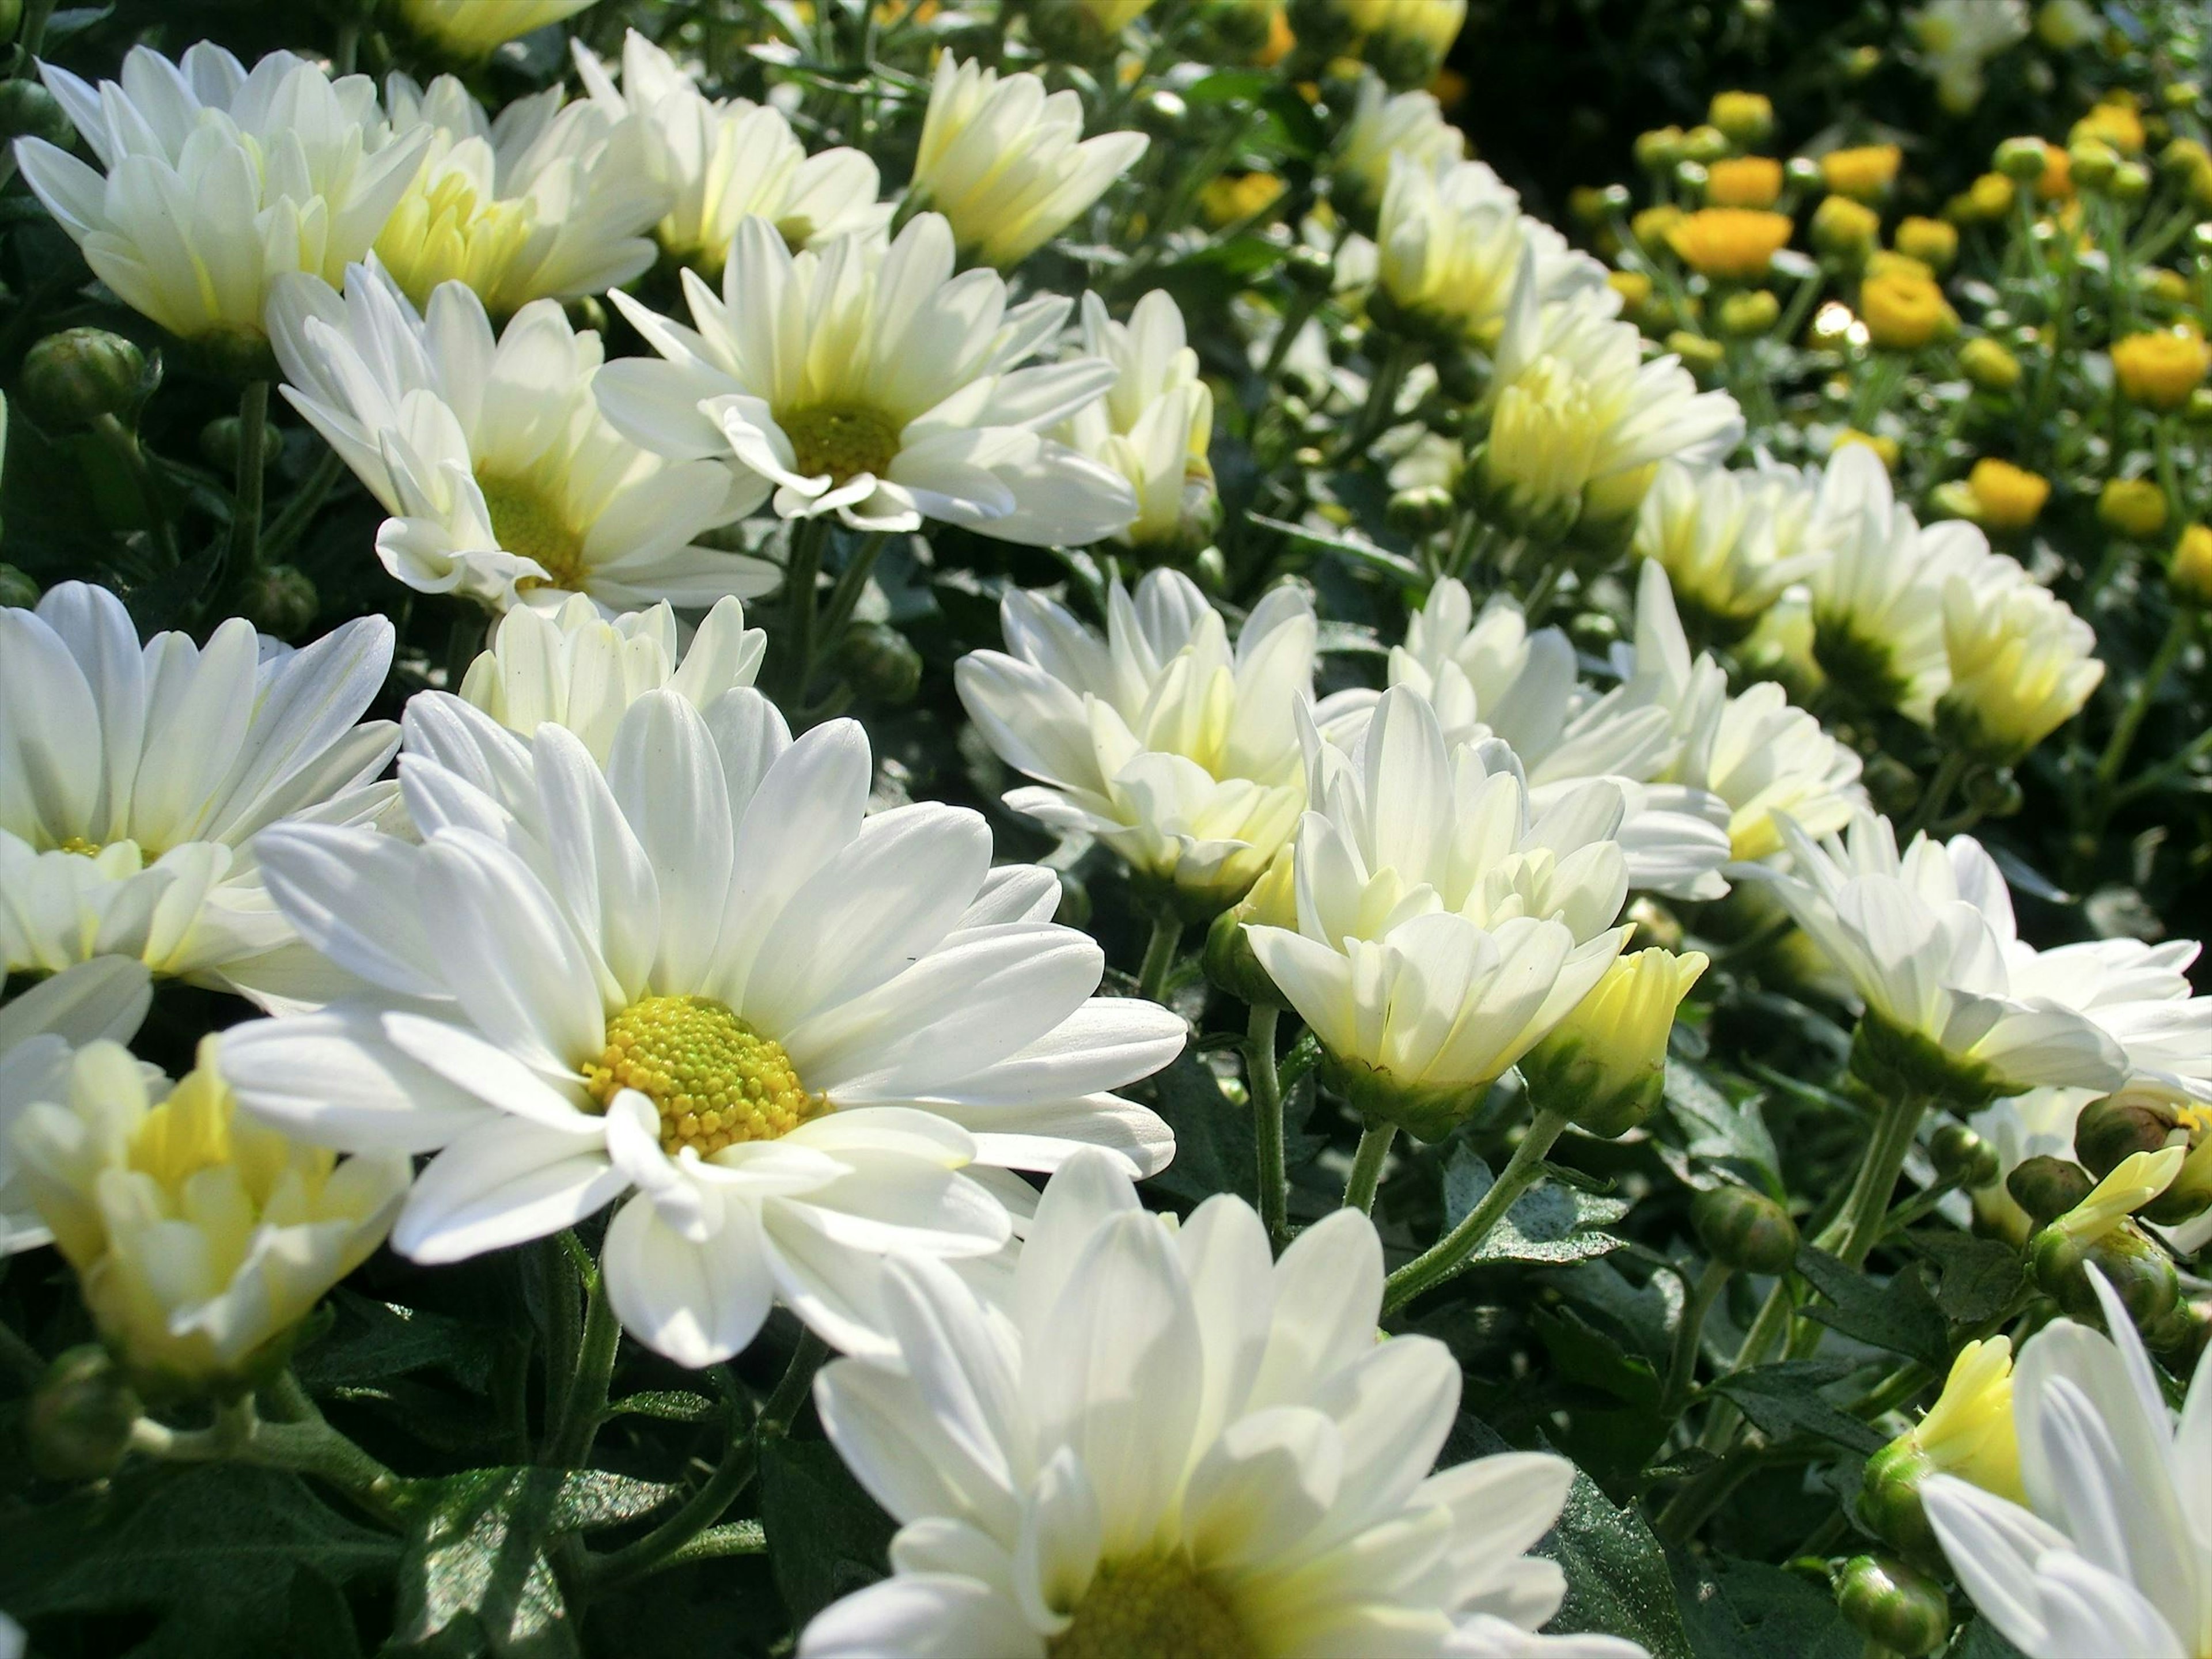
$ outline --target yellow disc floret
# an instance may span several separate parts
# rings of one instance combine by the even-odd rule
[[[778,423],[792,442],[795,457],[794,471],[807,478],[827,475],[836,485],[862,474],[884,477],[899,453],[901,425],[888,415],[864,405],[826,404],[777,415]]]
[[[533,559],[548,573],[544,583],[526,577],[520,586],[528,588],[546,585],[568,591],[580,590],[586,570],[583,540],[558,502],[535,481],[503,478],[495,475],[479,474],[477,481],[484,499],[495,538],[501,550]]]
[[[783,1045],[754,1030],[719,1000],[696,996],[659,995],[643,998],[606,1022],[606,1047],[598,1061],[583,1068],[586,1090],[605,1108],[623,1089],[635,1090],[653,1101],[660,1116],[662,1147],[672,1156],[687,1146],[706,1158],[737,1143],[778,1139],[829,1108],[826,1101],[808,1096]]]
[[[1071,1625],[1047,1644],[1049,1659],[1127,1659],[1140,1654],[1149,1659],[1252,1659],[1256,1650],[1231,1607],[1181,1557],[1161,1559],[1144,1559],[1103,1565],[1074,1610]]]

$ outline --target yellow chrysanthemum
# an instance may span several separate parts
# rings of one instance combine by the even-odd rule
[[[1866,324],[1872,343],[1882,349],[1907,351],[1917,349],[1936,338],[1954,319],[1940,288],[1932,280],[1905,271],[1891,271],[1869,277],[1861,286],[1858,309]]]
[[[1863,257],[1875,244],[1880,234],[1881,216],[1873,209],[1844,195],[1831,195],[1823,199],[1814,212],[1810,227],[1814,246],[1825,252],[1848,259]]]
[[[2165,413],[2182,407],[2212,368],[2212,352],[2201,336],[2192,331],[2172,331],[2133,335],[2114,343],[2110,354],[2123,395],[2142,407]]]
[[[1787,215],[1745,208],[1712,207],[1688,215],[1668,232],[1668,241],[1678,256],[1702,275],[1724,280],[1754,281],[1765,276],[1775,254],[1787,245],[1795,227]]]
[[[2148,137],[2142,119],[2130,103],[2113,101],[2099,104],[2071,127],[2069,142],[2077,142],[2087,137],[2103,141],[2126,157],[2141,155]]]
[[[1819,158],[1823,180],[1831,192],[1862,200],[1871,200],[1885,193],[1894,182],[1901,163],[1901,150],[1894,144],[1879,144],[1833,150]]]
[[[2052,488],[2048,478],[1994,457],[1978,459],[1969,476],[1968,483],[1977,506],[1976,520],[1988,528],[2008,532],[2025,529],[2037,520]]]
[[[2177,541],[2168,567],[2167,578],[2170,589],[2184,603],[2199,606],[2212,606],[2212,527],[2200,522],[2186,526]]]
[[[1770,209],[1779,198],[1784,182],[1782,162],[1772,157],[1750,155],[1717,161],[1709,170],[1705,191],[1707,203],[1715,208]]]
[[[1774,112],[1771,100],[1765,94],[1732,89],[1714,94],[1709,107],[1708,122],[1737,143],[1747,145],[1762,143],[1773,128]]]
[[[2167,505],[2163,489],[2148,478],[2108,479],[2100,491],[2097,511],[2100,522],[2120,534],[2139,541],[2156,535],[2167,523]]]
[[[1959,238],[1956,227],[1943,221],[1920,216],[1909,216],[1899,222],[1893,240],[1896,250],[1938,272],[1948,270],[1957,256]]]

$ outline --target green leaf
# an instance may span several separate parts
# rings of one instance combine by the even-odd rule
[[[705,1396],[684,1391],[648,1391],[633,1394],[610,1403],[606,1416],[635,1415],[664,1421],[694,1423],[708,1420],[720,1414],[725,1407]]]
[[[1798,1575],[1761,1562],[1683,1553],[1670,1557],[1680,1608],[1698,1659],[1771,1659],[1785,1654],[1791,1659],[1859,1659],[1865,1639],[1844,1620],[1830,1592]]]
[[[2020,1251],[2002,1242],[1928,1228],[1907,1234],[1908,1244],[1936,1264],[1938,1275],[1934,1292],[1935,1304],[1954,1328],[1982,1326],[2007,1314],[2027,1290]]]
[[[1606,1254],[1621,1246],[1622,1240],[1599,1230],[1623,1218],[1631,1206],[1625,1200],[1594,1194],[1558,1182],[1545,1182],[1520,1196],[1468,1261],[1474,1264],[1508,1261],[1561,1265]],[[1495,1184],[1495,1176],[1484,1159],[1462,1143],[1454,1151],[1444,1172],[1443,1191],[1446,1231],[1465,1218]]]
[[[1884,1437],[1861,1420],[1849,1415],[1822,1396],[1820,1390],[1849,1369],[1827,1361],[1786,1361],[1757,1367],[1717,1380],[1710,1387],[1735,1402],[1748,1419],[1773,1439],[1803,1432],[1868,1455],[1883,1447]]]
[[[777,1585],[796,1624],[801,1627],[822,1607],[881,1578],[887,1571],[887,1550],[895,1526],[852,1478],[836,1452],[826,1442],[785,1440],[774,1441],[764,1451],[762,1467],[762,1516]]]
[[[1411,559],[1374,544],[1322,532],[1255,512],[1247,515],[1250,522],[1279,532],[1297,541],[1339,555],[1354,564],[1372,569],[1413,587],[1425,586],[1427,579],[1421,568]]]
[[[373,1300],[340,1287],[329,1302],[335,1317],[328,1334],[300,1352],[295,1364],[300,1380],[311,1392],[368,1384],[428,1369],[441,1370],[472,1392],[482,1393],[489,1385],[498,1348],[498,1337],[490,1328],[441,1315]]]
[[[1923,1267],[1916,1262],[1883,1283],[1809,1244],[1801,1247],[1795,1266],[1808,1282],[1827,1299],[1806,1310],[1810,1318],[1867,1344],[1917,1360],[1939,1370],[1946,1364],[1950,1350],[1945,1316],[1929,1293]]]
[[[1147,1187],[1182,1203],[1194,1204],[1223,1191],[1250,1195],[1256,1187],[1257,1155],[1251,1109],[1231,1102],[1223,1092],[1217,1077],[1196,1052],[1188,1049],[1154,1079],[1154,1107],[1176,1133],[1176,1157]],[[1313,1077],[1305,1073],[1286,1088],[1284,1103],[1286,1168],[1295,1170],[1311,1159],[1324,1144],[1323,1138],[1305,1133],[1301,1127],[1312,1111],[1315,1097]]]
[[[1675,1056],[1666,1066],[1664,1099],[1687,1139],[1687,1152],[1692,1157],[1744,1166],[1776,1194],[1780,1193],[1778,1152],[1760,1112],[1758,1095],[1735,1104],[1691,1066]]]

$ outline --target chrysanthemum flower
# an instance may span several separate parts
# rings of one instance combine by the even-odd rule
[[[1332,184],[1331,201],[1364,222],[1378,211],[1395,158],[1401,156],[1427,172],[1446,171],[1466,158],[1467,143],[1464,133],[1444,119],[1435,95],[1425,90],[1392,94],[1371,70],[1361,75],[1352,112],[1337,143],[1329,169]]]
[[[1434,166],[1409,155],[1391,159],[1376,233],[1379,283],[1395,325],[1488,345],[1504,326],[1525,266],[1540,306],[1583,295],[1609,315],[1616,308],[1605,285],[1605,267],[1570,247],[1556,230],[1520,212],[1517,196],[1485,164],[1468,161]]]
[[[410,704],[403,783],[421,841],[292,828],[263,842],[279,902],[313,943],[374,988],[322,1013],[232,1029],[222,1065],[248,1109],[328,1145],[435,1152],[393,1231],[397,1248],[422,1261],[451,1261],[557,1231],[629,1194],[609,1226],[601,1264],[614,1311],[639,1339],[683,1364],[704,1365],[744,1348],[778,1297],[841,1347],[878,1342],[880,1269],[887,1254],[981,1257],[1008,1239],[1006,1167],[1051,1169],[1085,1141],[1110,1146],[1141,1174],[1165,1164],[1172,1141],[1158,1116],[1109,1092],[1164,1065],[1184,1041],[1181,1019],[1146,1001],[1093,998],[1103,958],[1090,939],[1050,922],[1058,885],[1038,869],[990,870],[990,835],[975,814],[929,803],[864,816],[873,764],[859,726],[836,720],[793,742],[773,704],[743,689],[697,709],[674,691],[647,692],[623,716],[604,771],[573,732],[543,724],[528,746],[461,701],[427,693]]]
[[[593,0],[397,0],[399,20],[416,35],[432,41],[456,58],[465,59],[482,58],[503,43],[578,13],[593,3]]]
[[[2136,333],[2117,341],[2110,349],[2114,370],[2124,396],[2154,411],[2167,412],[2181,407],[2212,370],[2212,349],[2199,333],[2184,330]]]
[[[1717,209],[1765,210],[1772,208],[1780,197],[1784,183],[1784,167],[1778,158],[1748,155],[1715,161],[1709,168],[1705,193],[1707,204]]]
[[[179,337],[258,346],[269,283],[284,272],[306,271],[333,282],[369,248],[407,189],[428,141],[427,134],[390,133],[367,76],[331,80],[322,67],[280,51],[260,60],[250,75],[230,53],[203,41],[175,64],[144,46],[131,50],[118,81],[95,88],[55,65],[40,64],[42,76],[104,168],[105,176],[39,137],[19,139],[14,151],[27,182],[79,246],[94,273],[128,303]]]
[[[1711,961],[1699,951],[1679,954],[1654,946],[1616,958],[1593,989],[1520,1062],[1532,1104],[1540,1112],[1556,1107],[1569,1112],[1574,1122],[1591,1133],[1613,1138],[1648,1119],[1662,1101],[1671,1035],[1680,1004]]]
[[[1794,222],[1787,215],[1749,207],[1713,205],[1687,215],[1668,232],[1668,243],[1685,263],[1707,277],[1734,282],[1755,282],[1766,276],[1775,254],[1787,245],[1794,231]]]
[[[1005,595],[1000,612],[1009,653],[971,652],[956,668],[957,691],[980,732],[1001,757],[1039,785],[1009,792],[1006,804],[1061,831],[1093,834],[1125,859],[1141,879],[1165,889],[1179,905],[1205,914],[1233,902],[1256,879],[1290,836],[1306,802],[1296,712],[1310,695],[1318,624],[1304,593],[1288,584],[1273,589],[1249,615],[1232,650],[1224,622],[1188,576],[1162,568],[1147,574],[1132,597],[1117,584],[1111,591],[1104,638],[1050,599],[1017,589]]]
[[[563,299],[599,293],[638,276],[653,263],[656,245],[645,234],[668,210],[673,191],[656,174],[649,131],[638,118],[618,118],[588,100],[566,104],[559,87],[516,100],[491,118],[456,77],[441,75],[425,87],[396,73],[387,80],[386,94],[396,133],[426,133],[428,148],[416,177],[374,240],[374,252],[410,299],[423,306],[441,282],[461,281],[477,292],[490,312],[504,316],[539,298]]]
[[[2013,1403],[2013,1354],[2009,1339],[1998,1335],[1964,1344],[1951,1365],[1938,1400],[1917,1423],[1869,1459],[1860,1499],[1861,1511],[1877,1534],[1900,1548],[1919,1553],[1933,1546],[1921,1497],[1921,1487],[1935,1474],[1950,1475],[2014,1503],[2023,1498]]]
[[[1860,200],[1874,200],[1885,193],[1894,182],[1901,164],[1902,152],[1896,144],[1885,143],[1832,149],[1818,157],[1822,182],[1831,192]]]
[[[1973,575],[1954,571],[1944,581],[1942,595],[1943,634],[1951,681],[1936,708],[1938,729],[1994,764],[2012,765],[2079,710],[2103,677],[2106,665],[2094,656],[2095,634],[2071,609],[2007,556],[1992,555]]]
[[[1869,275],[1860,287],[1857,306],[1874,345],[1883,350],[1917,351],[1955,325],[1956,319],[1937,283],[1923,272],[1891,269]]]
[[[1640,508],[1631,553],[1659,565],[1668,577],[1674,599],[1699,629],[1724,645],[1740,639],[1790,585],[1804,579],[1827,556],[1815,518],[1818,480],[1794,468],[1766,463],[1755,470],[1694,469],[1671,460],[1662,465]]]
[[[1169,295],[1155,289],[1139,299],[1127,325],[1114,322],[1097,295],[1085,294],[1082,308],[1082,353],[1113,364],[1117,378],[1104,397],[1082,406],[1056,433],[1062,442],[1121,474],[1137,496],[1138,515],[1120,538],[1160,556],[1192,553],[1209,541],[1219,518],[1214,478],[1208,455],[1212,427],[1213,394],[1199,375],[1197,353],[1187,344],[1184,319]]]
[[[267,899],[255,856],[255,837],[278,821],[306,816],[325,823],[368,822],[392,806],[392,787],[373,783],[398,746],[399,731],[388,720],[356,724],[388,675],[395,635],[381,616],[354,620],[299,652],[262,641],[245,619],[226,620],[201,647],[183,632],[162,633],[143,646],[123,603],[105,590],[71,581],[48,590],[35,611],[0,608],[0,968],[46,973],[99,955],[132,956],[155,972],[269,1000],[307,994],[324,975]]]
[[[51,1240],[20,1175],[12,1131],[23,1113],[34,1103],[65,1099],[73,1052],[95,1042],[128,1042],[136,1034],[151,1002],[151,979],[143,964],[131,957],[107,955],[74,964],[34,985],[0,1009],[0,1258]]]
[[[695,544],[702,532],[741,515],[726,470],[706,461],[667,462],[630,444],[600,416],[592,394],[603,354],[598,334],[576,331],[550,300],[526,307],[495,338],[482,299],[462,283],[441,283],[421,315],[374,262],[349,270],[343,299],[322,283],[297,279],[279,284],[269,311],[273,344],[289,381],[285,396],[335,448],[391,515],[378,532],[377,555],[393,576],[418,591],[457,593],[500,611],[520,602],[552,608],[573,593],[586,594],[610,613],[667,600],[689,606],[766,591],[776,574],[765,562]]]
[[[1048,94],[1040,77],[1025,72],[1005,76],[946,52],[938,61],[913,173],[913,189],[922,204],[946,219],[963,254],[1001,269],[1013,266],[1069,225],[1143,155],[1150,141],[1139,132],[1111,132],[1084,140],[1082,99],[1071,89]]]
[[[1992,456],[1978,459],[1966,481],[1973,499],[1975,520],[1993,531],[2016,532],[2032,526],[2049,497],[2051,487],[2049,478]]]
[[[1565,1583],[1557,1566],[1525,1553],[1553,1524],[1572,1480],[1571,1464],[1551,1454],[1504,1453],[1430,1473],[1458,1406],[1459,1368],[1442,1344],[1421,1335],[1376,1340],[1384,1279],[1380,1244],[1364,1216],[1342,1211],[1305,1231],[1276,1262],[1253,1210],[1225,1194],[1203,1205],[1177,1232],[1141,1209],[1126,1178],[1103,1160],[1085,1153],[1048,1186],[1005,1309],[983,1304],[951,1273],[927,1261],[895,1266],[889,1302],[900,1358],[833,1362],[815,1384],[824,1429],[863,1485],[899,1522],[890,1577],[825,1609],[801,1635],[801,1659],[854,1659],[888,1653],[1085,1659],[1127,1655],[1233,1655],[1265,1659],[1326,1654],[1524,1656],[1526,1659],[1634,1659],[1643,1650],[1613,1638],[1533,1635],[1559,1607]]]
[[[842,234],[879,229],[890,221],[893,205],[878,201],[878,169],[864,153],[845,146],[809,155],[780,109],[743,99],[708,100],[666,52],[632,29],[625,36],[619,87],[582,40],[570,42],[580,78],[593,103],[617,120],[635,115],[653,139],[655,169],[674,191],[674,202],[654,231],[667,255],[715,276],[723,268],[739,222],[750,216],[767,217],[792,247],[818,246]]]
[[[665,360],[624,359],[600,372],[597,393],[610,421],[635,441],[679,461],[714,458],[730,463],[746,511],[770,495],[779,515],[799,520],[834,513],[854,529],[899,532],[936,519],[1023,544],[1085,544],[1121,531],[1136,516],[1135,496],[1121,476],[1042,434],[1109,390],[1117,379],[1113,364],[1092,356],[1029,368],[1020,366],[1060,331],[1069,302],[1048,295],[1009,307],[1005,283],[989,270],[953,274],[952,234],[940,216],[916,216],[893,241],[847,236],[822,252],[793,254],[765,220],[743,222],[720,296],[688,269],[682,278],[696,330],[662,319],[618,292],[610,296]]]
[[[1358,55],[1394,87],[1424,85],[1432,79],[1464,25],[1468,0],[1324,0],[1343,16],[1358,43]]]

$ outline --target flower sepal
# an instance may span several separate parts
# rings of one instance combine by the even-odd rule
[[[1939,1101],[1962,1115],[2022,1090],[1985,1066],[1965,1062],[1925,1035],[1899,1028],[1869,1009],[1860,1021],[1853,1038],[1849,1063],[1851,1076],[1881,1097],[1913,1094]]]
[[[1389,1123],[1428,1143],[1441,1141],[1481,1106],[1492,1081],[1425,1086],[1403,1083],[1384,1070],[1357,1059],[1340,1056],[1324,1048],[1321,1066],[1321,1082],[1349,1103],[1369,1127]]]

